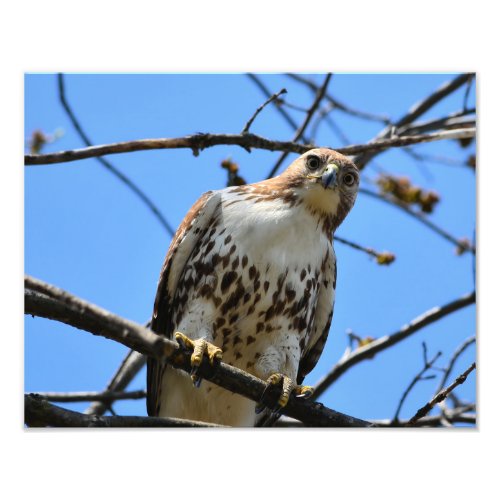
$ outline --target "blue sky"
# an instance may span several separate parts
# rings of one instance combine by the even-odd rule
[[[27,167],[25,173],[25,272],[63,288],[113,312],[143,324],[151,314],[159,270],[171,239],[143,204],[94,159],[64,164]],[[360,194],[355,207],[337,234],[367,246],[396,253],[397,261],[389,267],[378,266],[369,257],[337,243],[338,281],[334,320],[327,345],[318,365],[305,381],[313,385],[339,358],[347,345],[346,330],[377,337],[392,333],[425,311],[469,292],[474,288],[471,255],[455,256],[453,246],[402,212]],[[175,137],[202,131],[238,133],[265,98],[247,77],[239,74],[217,75],[125,75],[70,75],[66,77],[66,96],[92,142],[99,144],[149,137]],[[321,399],[326,405],[361,418],[392,418],[402,393],[422,365],[422,342],[426,341],[430,355],[442,350],[441,367],[464,339],[475,334],[475,308],[468,307],[417,333],[406,341],[347,372]],[[189,150],[153,151],[110,156],[109,160],[142,188],[155,202],[175,228],[192,204],[204,191],[225,187],[226,175],[219,163],[229,156],[240,165],[241,174],[249,183],[263,179],[280,154],[263,151],[246,152],[238,147],[209,148],[195,158]],[[102,391],[128,349],[122,346],[46,319],[25,317],[25,391]],[[438,192],[442,200],[430,218],[455,236],[471,238],[475,225],[475,174],[468,168],[429,162],[423,166],[398,149],[380,155],[373,163],[394,174],[409,176],[413,183]],[[443,74],[335,74],[329,90],[338,99],[355,108],[399,118],[414,104],[454,76]],[[56,75],[30,74],[25,77],[25,137],[38,128],[49,134],[62,128],[64,135],[43,152],[83,147],[58,101]],[[288,140],[294,133],[271,105],[256,118],[251,131],[270,138]],[[334,112],[332,116],[353,144],[368,141],[381,129],[381,125]],[[273,93],[286,86],[288,102],[308,107],[314,98],[308,89],[284,76],[268,74],[261,77]],[[474,152],[473,146],[464,151],[454,140],[417,146],[417,152],[461,159]],[[440,374],[437,379],[420,383],[410,395],[400,416],[409,417],[432,396]],[[436,118],[463,108],[463,88],[429,111],[423,118]],[[145,401],[118,402],[114,409],[123,414],[145,415]],[[335,147],[343,145],[325,124],[319,128],[316,144]],[[456,392],[466,399],[475,399],[475,374]],[[476,353],[472,347],[461,359],[452,375],[457,375],[471,363]],[[130,388],[145,388],[144,369]],[[368,177],[377,175],[374,165],[365,170]],[[66,406],[81,410],[85,403]],[[291,112],[300,124],[301,112]],[[474,104],[474,87],[468,102]]]

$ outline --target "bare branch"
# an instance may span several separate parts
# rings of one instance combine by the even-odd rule
[[[475,405],[467,405],[465,406],[446,411],[445,416],[439,415],[423,417],[414,423],[412,427],[445,427],[443,419],[450,424],[457,423],[476,424],[476,414],[469,411],[475,410]],[[382,419],[380,420],[371,420],[370,422],[377,427],[386,428],[404,427],[408,424],[409,420],[402,420],[395,422],[390,419]],[[288,417],[282,417],[273,425],[276,427],[295,428],[304,426],[301,421]]]
[[[377,193],[364,188],[359,188],[359,193],[361,193],[382,201],[400,209],[426,226],[445,239],[454,244],[456,248],[461,250],[462,253],[466,252],[470,252],[475,255],[476,250],[474,246],[467,244],[462,240],[456,238],[421,214],[413,210],[402,202],[395,198],[382,193]]]
[[[448,427],[452,424],[457,423],[463,423],[475,425],[477,417],[475,413],[470,413],[471,409],[475,410],[475,405],[470,405],[446,411],[444,415],[425,416],[413,423],[410,427]],[[399,427],[408,427],[410,420],[402,420],[395,422],[389,419],[383,419],[370,421],[378,427],[386,427],[390,428]]]
[[[321,88],[317,92],[314,100],[301,126],[297,129],[292,141],[293,142],[299,141],[303,136],[307,127],[309,124],[313,116],[319,107],[322,100],[325,94],[330,80],[332,75],[328,73]],[[288,156],[288,152],[284,152],[280,157],[268,175],[268,179],[274,176],[282,164]]]
[[[146,356],[133,350],[130,350],[120,365],[118,369],[106,387],[105,392],[115,392],[124,390],[134,378],[145,364],[146,362]],[[99,415],[103,415],[109,407],[109,405],[103,402],[95,401],[83,412],[86,414]],[[149,324],[145,326],[149,329]]]
[[[476,127],[476,119],[466,116],[476,112],[475,108],[454,113],[442,118],[430,120],[423,122],[412,123],[399,129],[397,135],[400,136],[416,135],[437,130],[449,130]]]
[[[287,90],[284,88],[278,92],[272,95],[259,107],[248,121],[240,134],[244,134],[248,133],[251,126],[253,122],[259,113],[270,103],[274,101],[280,96],[287,93]]]
[[[475,74],[469,74],[469,78],[467,82],[466,90],[464,96],[463,105],[463,109],[466,110],[467,108],[468,99],[472,85],[472,81],[473,82],[475,78]]]
[[[344,146],[349,145],[351,142],[347,136],[343,131],[333,120],[330,116],[330,113],[336,108],[331,105],[326,108],[320,110],[319,115],[316,119],[311,128],[311,133],[313,137],[315,137],[320,124],[325,121],[329,127],[339,140]]]
[[[445,371],[439,385],[436,391],[436,394],[440,392],[444,387],[452,371],[457,360],[469,346],[476,342],[476,336],[472,336],[467,339],[457,348],[449,362],[448,366]]]
[[[384,115],[378,115],[355,109],[346,105],[330,95],[326,93],[325,98],[329,101],[331,109],[336,109],[352,116],[367,120],[381,122],[388,125],[392,122],[389,117]],[[306,78],[301,75],[290,73],[286,75],[295,80],[308,86],[311,90],[315,92],[318,90],[319,86],[311,80]]]
[[[51,404],[44,398],[36,394],[29,394],[24,396],[25,410],[25,422],[27,426],[32,427],[134,427],[222,427],[215,424],[187,420],[174,418],[152,417],[120,416],[105,417],[105,416],[88,415],[65,409]]]
[[[25,277],[25,313],[59,321],[89,332],[118,342],[144,354],[164,361],[176,368],[191,373],[191,352],[183,349],[176,343],[149,330],[131,321],[126,320],[55,287],[30,277]],[[223,363],[212,366],[205,357],[198,371],[200,377],[228,390],[239,394],[272,408],[279,396],[279,389],[273,386],[269,387],[261,379],[230,365]],[[311,426],[332,426],[363,427],[370,426],[369,422],[331,410],[320,403],[293,397],[282,412]]]
[[[416,332],[427,326],[456,311],[475,303],[476,298],[475,291],[443,306],[433,308],[416,318],[396,332],[377,339],[364,346],[360,347],[353,352],[349,352],[333,367],[331,371],[316,384],[314,395],[317,398],[326,391],[326,389],[343,375],[348,369],[364,360],[370,359],[380,352],[400,342]]]
[[[437,163],[449,166],[461,166],[465,167],[471,171],[471,167],[470,160],[466,160],[448,157],[440,155],[434,155],[418,153],[409,147],[407,148],[402,148],[402,151],[406,153],[411,157],[418,162],[428,162]]]
[[[350,247],[363,252],[375,258],[378,264],[383,265],[388,265],[392,263],[395,259],[394,254],[387,252],[378,252],[373,249],[368,247],[364,247],[358,244],[340,237],[334,234],[334,240],[339,242]]]
[[[442,352],[437,352],[435,356],[429,361],[427,358],[427,348],[425,342],[423,343],[424,359],[424,363],[423,367],[412,380],[407,388],[404,392],[400,400],[395,414],[393,418],[393,422],[399,422],[399,415],[403,405],[407,397],[411,391],[414,386],[420,381],[428,379],[428,377],[424,377],[425,373],[431,368],[432,368],[436,360],[441,356]],[[431,377],[434,378],[435,376]]]
[[[140,198],[142,202],[146,205],[169,234],[173,238],[175,231],[158,208],[153,202],[134,182],[121,172],[106,159],[98,157],[96,159],[109,171],[121,181]],[[62,105],[74,127],[77,133],[86,145],[91,147],[92,143],[89,138],[85,133],[70,106],[66,98],[63,74],[58,73],[58,82],[59,98]]]
[[[275,141],[253,134],[212,134],[206,133],[177,138],[145,139],[90,147],[38,155],[25,155],[25,165],[34,165],[51,164],[68,162],[106,155],[158,149],[192,149],[195,155],[198,155],[200,150],[220,145],[237,145],[245,149],[252,148],[274,151],[281,151],[302,154],[317,146],[284,141]],[[405,137],[397,137],[367,144],[347,146],[335,149],[340,153],[348,156],[369,152],[377,152],[394,147],[402,147],[420,143],[451,139],[470,138],[475,137],[475,128],[469,128]]]
[[[435,405],[442,401],[459,385],[464,383],[468,376],[476,367],[475,361],[471,366],[460,375],[457,378],[451,385],[441,391],[433,397],[431,401],[418,410],[414,416],[410,419],[406,425],[410,426],[416,423],[420,419],[429,413]]]
[[[135,390],[137,391],[119,392],[108,391],[98,392],[70,392],[66,393],[52,392],[45,392],[37,393],[37,396],[52,402],[84,402],[93,401],[109,403],[119,400],[142,399],[146,397],[146,392],[143,390]]]
[[[465,73],[459,75],[452,80],[446,83],[430,95],[420,102],[414,105],[394,126],[389,125],[382,130],[373,140],[375,142],[399,133],[399,128],[409,124],[421,116],[436,104],[462,86],[469,80],[470,74]],[[376,151],[370,151],[358,155],[354,160],[357,166],[362,169],[378,152]]]
[[[279,101],[274,101],[273,103],[278,111],[283,117],[287,122],[293,130],[298,129],[298,125],[288,113],[280,106]],[[255,74],[247,73],[247,75],[257,86],[268,99],[272,94],[271,92]]]

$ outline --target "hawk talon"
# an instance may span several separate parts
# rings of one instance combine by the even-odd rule
[[[266,406],[265,405],[261,403],[257,403],[255,407],[255,414],[257,414],[257,415],[261,413],[265,410]]]
[[[191,376],[192,382],[193,380],[193,385],[197,388],[199,388],[201,386],[202,378],[192,373]]]
[[[302,386],[294,384],[291,378],[285,375],[278,373],[274,373],[266,381],[267,386],[266,387],[260,401],[261,404],[268,389],[273,385],[282,384],[281,393],[276,405],[271,410],[273,415],[280,416],[289,401],[290,396],[292,393],[298,398],[302,398],[306,399],[312,396],[314,389],[310,386]]]
[[[216,360],[219,361],[222,357],[222,350],[216,346],[208,342],[203,338],[193,340],[180,332],[175,332],[175,338],[180,346],[187,350],[193,350],[190,361],[192,368],[190,374],[196,388],[201,386],[201,378],[197,375],[199,367],[200,367],[205,354],[208,356],[210,364],[213,366]]]
[[[295,395],[297,398],[306,399],[310,398],[313,394],[315,389],[311,386],[297,386],[294,390]]]

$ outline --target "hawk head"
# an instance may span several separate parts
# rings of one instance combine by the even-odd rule
[[[333,150],[325,148],[317,148],[309,151],[298,158],[279,176],[298,196],[310,212],[322,219],[325,230],[332,233],[340,224],[354,205],[359,185],[359,171],[355,164],[346,157]]]

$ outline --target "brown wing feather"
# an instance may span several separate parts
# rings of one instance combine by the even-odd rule
[[[318,299],[316,314],[314,325],[314,333],[311,337],[310,341],[306,347],[299,364],[297,379],[297,383],[301,384],[307,374],[313,370],[321,355],[327,340],[333,315],[334,301],[334,294],[336,286],[336,276],[337,272],[335,254],[332,247],[331,258],[328,259],[323,280],[328,281],[328,286],[321,285],[321,290]]]
[[[190,209],[181,223],[173,238],[162,267],[156,295],[151,323],[151,328],[154,332],[172,339],[172,324],[171,320],[173,316],[172,301],[179,277],[197,241],[201,236],[201,231],[195,231],[202,223],[200,219],[205,221],[207,216],[211,216],[216,206],[213,202],[207,207],[208,202],[214,193],[210,191],[201,196]],[[147,358],[147,407],[148,415],[153,416],[157,415],[161,384],[165,365],[153,358]]]

